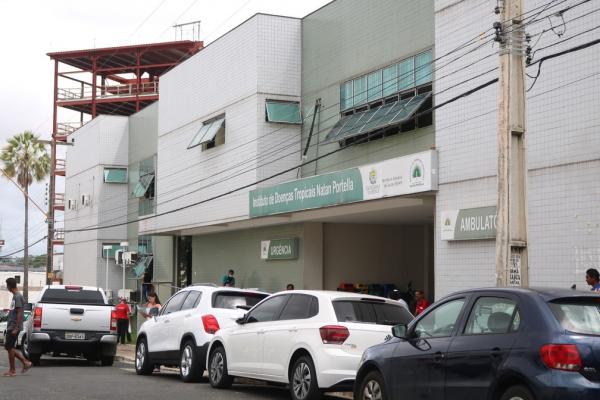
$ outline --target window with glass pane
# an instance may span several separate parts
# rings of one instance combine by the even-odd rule
[[[424,338],[446,337],[451,335],[459,316],[465,302],[465,299],[456,299],[443,304],[428,313],[424,318],[419,321],[414,330],[414,333],[417,337]]]
[[[127,183],[127,168],[104,168],[104,183]]]
[[[399,85],[398,90],[401,91],[412,88],[415,84],[414,69],[414,59],[412,57],[402,61],[398,65],[398,70],[399,80],[398,78]]]
[[[353,107],[353,81],[349,81],[344,83],[340,87],[340,106],[342,110],[344,110]]]
[[[367,99],[367,76],[362,77],[358,78],[353,81],[354,97],[353,96],[354,102],[354,106],[359,106],[366,103]]]
[[[431,50],[415,56],[415,82],[416,86],[428,83],[432,81],[433,73],[432,52]]]
[[[272,321],[277,319],[283,307],[286,303],[288,299],[288,295],[279,295],[281,296],[276,296],[269,299],[253,309],[248,315],[247,322],[251,323],[258,322],[263,322]]]
[[[297,102],[270,100],[266,100],[266,118],[268,122],[295,124],[302,124],[302,118],[300,112],[300,104]]]
[[[121,247],[119,243],[103,243],[102,246],[102,258],[105,258],[114,259],[116,250],[120,249]],[[111,246],[111,249],[107,250],[104,250],[104,246]]]
[[[382,96],[382,70],[378,70],[369,74],[367,78],[368,90],[368,96],[367,101],[370,102],[380,99]]]
[[[385,97],[396,94],[398,91],[398,66],[399,65],[395,64],[391,66],[383,69],[382,96]]]
[[[515,315],[516,302],[510,299],[490,297],[482,297],[477,300],[470,314],[464,333],[468,335],[479,334],[491,334],[508,333],[511,329],[511,324]]]

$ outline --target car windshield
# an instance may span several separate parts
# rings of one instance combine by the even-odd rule
[[[600,299],[568,299],[563,299],[555,300],[549,303],[551,310],[563,328],[568,331],[581,334],[600,335]]]
[[[267,294],[255,293],[250,293],[234,291],[221,291],[214,294],[212,304],[213,308],[230,309],[234,309],[241,308],[248,309],[259,303],[260,301],[268,296]]]
[[[376,302],[356,300],[340,300],[333,302],[334,309],[339,322],[349,322],[370,323],[384,325],[408,324],[414,318],[403,306],[382,302]]]
[[[41,301],[43,303],[65,304],[86,305],[106,305],[100,291],[96,290],[70,289],[57,289],[49,289],[44,292]]]

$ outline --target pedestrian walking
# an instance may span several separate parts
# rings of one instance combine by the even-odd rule
[[[415,292],[415,298],[416,302],[415,307],[415,316],[416,316],[422,313],[426,308],[430,306],[430,305],[429,301],[425,298],[425,295],[423,290],[418,290],[416,291]]]
[[[222,282],[223,286],[228,287],[234,287],[235,285],[234,269],[229,269],[227,274],[224,276],[223,277]]]
[[[11,292],[13,296],[10,307],[8,317],[5,340],[5,348],[8,352],[9,366],[9,371],[4,373],[3,376],[8,377],[12,377],[16,376],[16,371],[15,358],[19,359],[23,365],[21,373],[25,373],[32,367],[32,363],[27,360],[15,347],[17,342],[18,336],[23,327],[23,320],[25,300],[21,293],[17,289],[17,283],[15,278],[8,278],[6,281],[8,291]]]
[[[125,298],[121,298],[119,304],[115,308],[116,312],[117,324],[118,339],[121,344],[125,344],[126,340],[127,333],[129,328],[129,316],[130,310]]]
[[[587,284],[591,286],[591,290],[596,292],[600,292],[600,274],[598,270],[594,268],[591,268],[586,271],[586,280]]]

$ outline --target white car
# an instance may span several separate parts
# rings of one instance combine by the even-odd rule
[[[207,366],[210,384],[216,388],[226,388],[232,385],[234,376],[280,383],[289,384],[293,400],[310,400],[318,398],[323,391],[346,390],[352,387],[363,351],[371,346],[391,339],[391,325],[410,323],[413,318],[408,309],[400,302],[373,296],[343,292],[315,291],[290,291],[274,294],[254,307],[232,327],[220,330],[211,341]]]
[[[270,294],[255,290],[251,290],[203,285],[194,285],[181,290],[171,297],[162,307],[159,314],[143,323],[139,332],[136,347],[135,369],[138,375],[149,375],[157,365],[179,366],[181,379],[185,382],[199,381],[203,374],[208,345],[214,334],[221,329],[235,324],[235,320],[243,316],[246,311]]]

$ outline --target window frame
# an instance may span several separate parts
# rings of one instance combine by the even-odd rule
[[[410,329],[409,335],[411,339],[416,340],[426,340],[444,338],[455,336],[460,327],[463,325],[463,321],[465,312],[465,308],[469,305],[470,301],[469,296],[461,296],[448,299],[442,303],[435,306],[429,308],[415,320]],[[462,306],[456,318],[454,326],[452,330],[448,335],[440,336],[428,336],[422,337],[417,334],[416,329],[421,322],[437,310],[446,305],[457,300],[463,300]]]
[[[488,294],[483,294],[473,297],[468,308],[468,312],[464,312],[464,322],[459,334],[459,336],[471,337],[472,336],[479,336],[502,335],[518,333],[520,330],[523,322],[522,319],[521,307],[519,305],[518,299],[511,296],[490,293]],[[468,333],[466,332],[471,315],[472,315],[479,300],[484,299],[490,299],[488,298],[498,299],[502,299],[514,302],[515,306],[512,313],[507,332],[501,333],[495,333],[491,332],[487,333]],[[519,315],[520,321],[519,325],[517,329],[513,329],[514,320],[517,315]]]
[[[312,318],[318,315],[319,309],[318,298],[315,296],[307,294],[295,293],[291,293],[289,297],[282,309],[277,319],[279,321],[303,320]],[[309,301],[305,316],[298,318],[292,318],[282,319],[283,316],[286,309],[294,297],[295,298],[299,298],[301,297],[308,298]],[[313,309],[312,305],[316,299],[316,311],[313,315]]]
[[[181,311],[194,309],[202,298],[203,292],[198,290],[189,290],[187,295],[184,300],[180,309]],[[187,308],[183,308],[188,299],[192,297],[189,296],[195,295],[197,294],[199,296],[196,298],[191,306]]]
[[[164,306],[162,306],[160,312],[160,316],[167,315],[169,315],[173,313],[181,311],[181,306],[182,308],[183,304],[189,293],[189,291],[179,291],[168,299]],[[167,312],[168,307],[171,302],[178,296],[179,296],[182,295],[183,299],[178,309],[174,311]]]
[[[258,304],[249,311],[246,316],[246,323],[256,323],[271,322],[278,321],[280,316],[288,301],[290,297],[290,294],[280,294],[282,295],[271,296],[265,299]],[[255,310],[272,300],[277,298],[283,298],[284,301],[279,310],[272,320],[268,321],[251,321],[249,320]]]
[[[103,183],[114,184],[127,184],[129,180],[129,174],[128,167],[108,166],[103,166]],[[120,170],[125,172],[125,177],[124,181],[107,181],[107,171],[110,172],[110,170]]]
[[[105,260],[106,260],[108,256],[108,259],[114,259],[116,251],[121,249],[121,247],[120,243],[112,242],[103,242],[100,251],[101,249],[101,258]],[[106,253],[106,250],[104,250],[104,246],[108,246],[109,245],[113,246],[112,252],[112,256],[109,250],[109,253],[107,257]],[[118,248],[114,249],[116,245]]]
[[[265,121],[269,123],[273,123],[289,125],[302,125],[303,120],[302,116],[302,112],[301,105],[299,101],[288,100],[276,99],[267,98],[265,101]],[[286,104],[292,104],[297,106],[298,110],[298,115],[299,119],[297,122],[281,121],[273,120],[269,119],[269,113],[268,108],[269,104],[277,104],[275,103]]]

